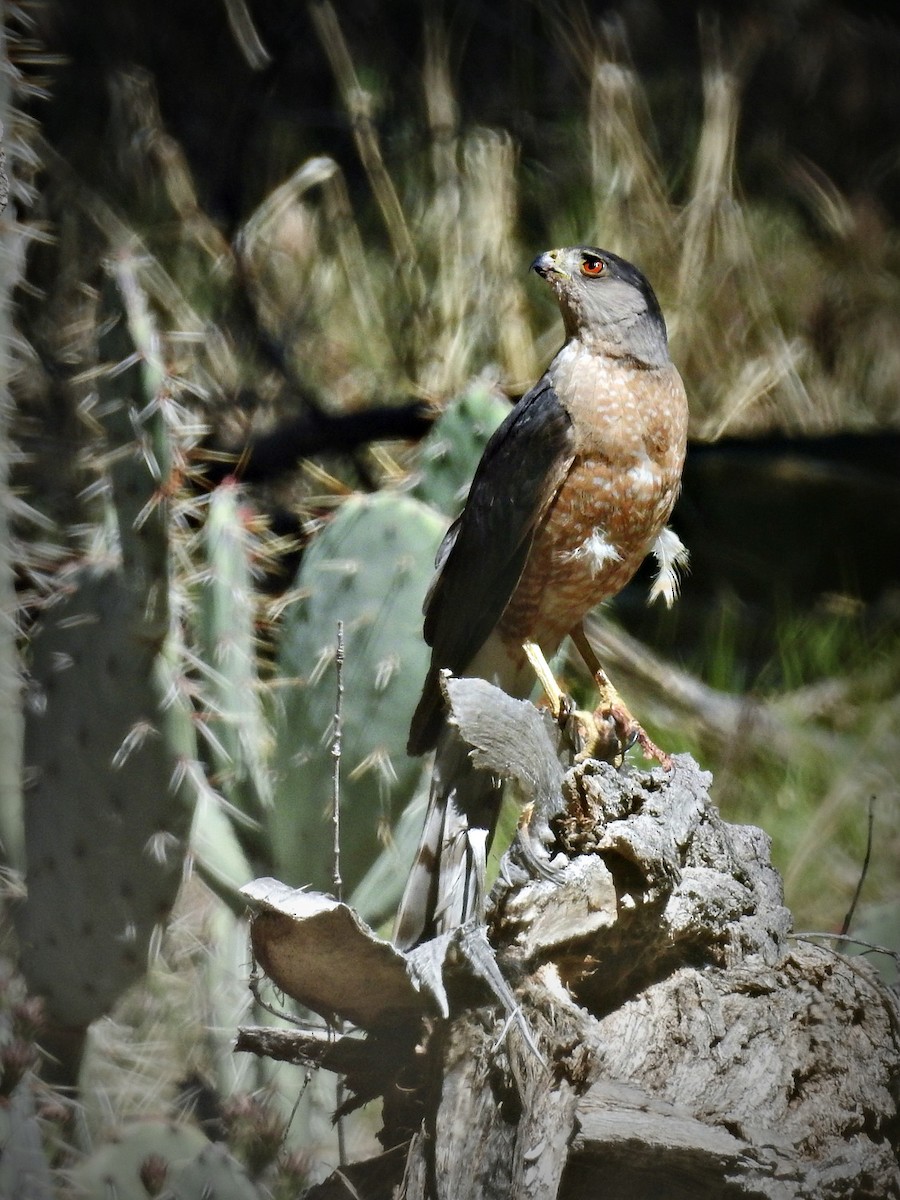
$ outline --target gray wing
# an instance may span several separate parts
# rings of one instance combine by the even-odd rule
[[[409,753],[422,753],[434,744],[442,722],[442,702],[438,683],[439,671],[446,668],[458,675],[465,670],[501,618],[524,569],[538,521],[562,483],[574,457],[572,422],[546,375],[518,403],[489,440],[475,474],[464,509],[444,539],[437,558],[438,572],[426,598],[424,636],[432,650],[432,663],[410,731]]]

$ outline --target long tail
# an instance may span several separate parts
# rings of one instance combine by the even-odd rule
[[[452,726],[445,725],[438,738],[428,807],[421,842],[401,901],[394,932],[394,943],[404,951],[463,923],[466,919],[483,911],[485,864],[501,805],[502,785],[488,772],[475,769],[469,757],[468,749]]]

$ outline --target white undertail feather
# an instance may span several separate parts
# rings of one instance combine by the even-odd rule
[[[500,805],[500,784],[487,772],[475,769],[469,756],[469,748],[458,736],[454,728],[445,725],[438,742],[428,807],[420,846],[400,904],[393,939],[398,948],[405,951],[443,932],[452,930],[471,918],[483,920],[485,898],[484,887],[487,853]]]
[[[621,561],[621,554],[613,544],[607,540],[605,532],[598,527],[587,537],[583,543],[574,550],[564,553],[563,558],[567,561],[587,560],[592,575],[596,576],[609,562]]]
[[[684,572],[688,570],[689,552],[674,531],[667,527],[660,533],[651,547],[651,551],[657,561],[659,568],[649,594],[649,602],[654,602],[657,598],[662,597],[667,607],[671,607],[678,594],[680,583],[679,572]]]

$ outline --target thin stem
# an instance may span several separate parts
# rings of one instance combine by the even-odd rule
[[[848,935],[870,864],[873,840],[875,796],[869,796],[867,839],[865,853],[860,875],[850,907],[844,919],[841,929],[841,936]]]
[[[344,627],[342,621],[338,619],[335,661],[336,677],[336,693],[331,751],[333,764],[332,781],[333,863],[333,895],[341,902],[343,884],[340,865],[340,773],[342,746],[343,677],[344,655]],[[343,1168],[347,1163],[346,1140],[343,1116],[338,1116],[336,1123],[339,1165]],[[339,1075],[336,1082],[336,1107],[339,1111],[343,1104],[345,1095],[343,1078]]]
[[[333,894],[338,901],[342,900],[342,889],[343,885],[340,863],[340,771],[342,748],[343,674],[344,650],[343,621],[338,620],[337,625],[337,640],[335,660],[336,676],[336,694],[331,751],[333,765],[332,776],[333,869]]]

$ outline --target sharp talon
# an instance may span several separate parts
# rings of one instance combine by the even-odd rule
[[[594,711],[594,718],[598,725],[603,721],[608,722],[615,745],[614,757],[607,757],[607,761],[620,765],[626,753],[635,745],[639,745],[645,757],[658,761],[665,769],[670,770],[672,766],[671,757],[654,743],[617,695],[615,702],[610,704],[602,704]]]
[[[569,696],[564,696],[565,706],[561,711],[557,719],[560,727],[575,753],[577,760],[587,757],[593,757],[591,750],[598,740],[598,732],[593,713],[575,708],[575,701]]]
[[[559,699],[558,711],[555,715],[557,721],[564,729],[576,712],[575,704],[571,696],[561,692]]]
[[[552,879],[557,878],[560,868],[554,868],[546,847],[537,839],[533,835],[532,831],[520,825],[516,834],[516,841],[520,854],[535,878]],[[501,876],[503,873],[503,860],[501,860]]]
[[[615,764],[621,757],[621,741],[610,713],[598,709],[594,712],[577,712],[576,717],[581,748],[576,755],[576,761],[583,761],[587,759],[597,759]]]
[[[576,710],[572,698],[561,691],[539,647],[534,642],[524,641],[523,648],[547,696],[552,713],[576,750],[576,759],[595,758],[620,766],[624,756],[637,743],[645,757],[656,760],[668,771],[672,766],[671,757],[653,742],[627,708],[597,658],[581,627],[571,630],[572,639],[594,676],[599,695],[599,702],[592,714]]]

